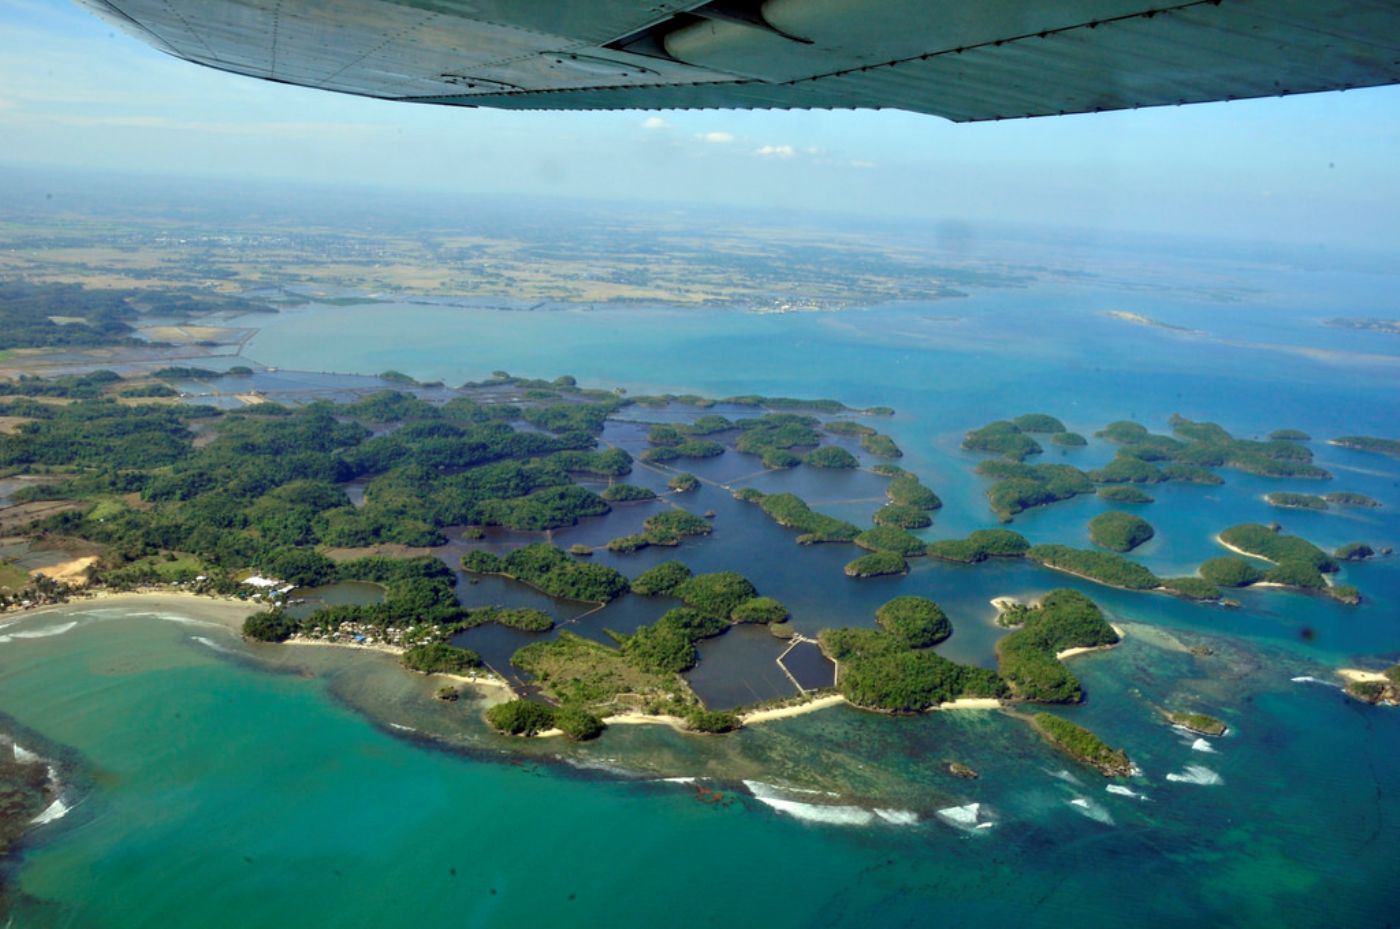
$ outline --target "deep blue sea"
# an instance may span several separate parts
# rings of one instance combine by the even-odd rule
[[[1129,752],[1143,774],[1117,786],[1053,753],[1020,722],[990,710],[891,718],[839,707],[714,738],[621,725],[587,746],[516,745],[482,732],[468,700],[447,710],[387,658],[338,650],[251,648],[223,629],[171,622],[179,613],[71,606],[0,630],[0,708],[73,773],[73,812],[38,830],[11,869],[15,925],[24,926],[882,926],[1386,926],[1400,921],[1400,711],[1349,701],[1337,688],[1336,667],[1381,668],[1400,659],[1400,560],[1347,564],[1340,579],[1362,589],[1360,607],[1281,590],[1242,591],[1237,610],[1099,587],[1020,562],[969,567],[920,561],[906,578],[847,581],[848,546],[804,547],[722,489],[706,484],[686,506],[716,511],[714,535],[674,551],[595,556],[631,575],[672,556],[699,570],[737,569],[789,606],[800,631],[869,622],[875,606],[900,593],[927,594],[945,607],[956,631],[940,652],[987,664],[997,635],[990,598],[1074,586],[1093,596],[1129,633],[1118,649],[1073,659],[1089,700],[1063,712]],[[945,503],[924,538],[953,538],[995,523],[961,434],[988,421],[1033,411],[1052,413],[1083,434],[1128,417],[1164,433],[1171,413],[1219,423],[1241,438],[1300,428],[1334,481],[1272,480],[1224,470],[1225,486],[1161,485],[1140,508],[1158,535],[1132,556],[1162,575],[1185,573],[1222,551],[1211,537],[1234,522],[1273,520],[1322,546],[1400,543],[1400,460],[1325,445],[1343,433],[1400,437],[1400,337],[1322,326],[1330,316],[1396,316],[1397,276],[1296,263],[1122,255],[1096,276],[977,291],[966,298],[826,313],[761,315],[735,310],[638,306],[511,312],[418,304],[296,308],[248,322],[263,329],[245,350],[278,381],[303,370],[368,374],[390,369],[454,384],[504,371],[642,393],[771,394],[895,407],[894,418],[874,421]],[[870,473],[760,472],[754,461],[731,453],[686,469],[728,484],[796,490],[822,511],[866,524],[884,488]],[[1086,523],[1107,504],[1087,496],[1016,516],[1013,527],[1035,541],[1088,546]],[[1270,508],[1262,496],[1271,490],[1365,492],[1384,508],[1307,512]],[[1202,741],[1163,725],[1156,706],[1206,711],[1230,724],[1227,737]],[[601,543],[644,516],[622,507],[604,520],[553,533],[555,544]],[[585,635],[652,621],[646,607],[625,599],[577,623]],[[530,602],[535,595],[493,578],[463,588],[470,602]],[[723,638],[705,644],[696,687],[720,687],[700,673],[748,652]],[[1094,438],[1084,450],[1048,450],[1041,460],[1095,467],[1114,451]],[[472,644],[490,658],[519,646],[508,630],[477,629]],[[610,424],[606,439],[637,452],[643,432],[626,422]],[[1140,325],[1103,314],[1133,312],[1181,329]],[[947,760],[977,768],[977,781],[949,777]],[[639,470],[629,480],[661,486],[665,477]],[[722,802],[695,790],[690,777],[723,792]],[[776,686],[755,668],[752,694]]]

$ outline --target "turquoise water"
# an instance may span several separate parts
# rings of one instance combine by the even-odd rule
[[[1089,592],[1130,631],[1122,648],[1074,660],[1090,700],[1066,713],[1127,750],[1144,772],[1127,786],[1148,799],[1106,792],[1103,778],[1066,764],[1015,720],[987,711],[892,719],[839,708],[712,739],[651,727],[616,727],[590,746],[513,745],[482,731],[470,700],[448,707],[431,700],[432,682],[400,674],[386,658],[331,649],[251,649],[223,630],[82,607],[24,619],[23,631],[67,630],[0,644],[0,708],[66,760],[75,808],[39,831],[11,871],[16,926],[549,925],[988,925],[1385,925],[1400,908],[1392,825],[1400,819],[1400,712],[1355,704],[1327,683],[1296,682],[1360,660],[1377,667],[1400,656],[1400,569],[1393,558],[1345,568],[1368,601],[1358,608],[1282,591],[1245,592],[1236,611],[1095,587],[1021,563],[966,567],[920,562],[906,579],[845,583],[846,546],[796,548],[790,536],[717,488],[703,487],[686,506],[716,511],[715,533],[678,553],[697,570],[740,569],[790,606],[799,630],[863,621],[895,592],[933,595],[957,629],[942,652],[984,662],[997,635],[988,599],[1073,585]],[[966,300],[812,316],[637,308],[524,313],[409,306],[300,309],[266,320],[248,355],[281,368],[368,372],[391,368],[455,384],[496,370],[646,390],[832,396],[854,405],[891,404],[899,414],[881,425],[945,502],[926,538],[952,537],[991,523],[971,457],[956,448],[961,433],[990,419],[1043,409],[1087,435],[1111,419],[1134,417],[1160,431],[1171,412],[1218,421],[1242,437],[1294,426],[1321,438],[1350,432],[1395,435],[1400,418],[1400,338],[1320,327],[1326,316],[1381,314],[1395,281],[1382,276],[1216,265],[1198,286],[1143,288],[1137,280],[981,292]],[[1320,462],[1338,476],[1322,490],[1356,490],[1386,501],[1382,511],[1275,511],[1260,499],[1267,490],[1315,491],[1319,485],[1225,473],[1225,487],[1156,487],[1142,512],[1159,534],[1138,556],[1157,572],[1186,571],[1219,551],[1210,536],[1236,521],[1273,519],[1323,545],[1400,542],[1400,461],[1314,444]],[[799,471],[748,478],[765,491],[791,486],[834,515],[867,521],[881,487],[860,474],[812,476]],[[1013,526],[1036,541],[1085,542],[1085,522],[1105,505],[1086,497],[1018,517]],[[1210,711],[1233,729],[1202,750],[1158,720],[1156,705]],[[554,534],[558,544],[607,539],[646,514],[642,508]],[[578,622],[617,629],[652,618],[627,600]],[[1125,309],[1204,332],[1193,336],[1103,318],[1104,309]],[[463,588],[468,600],[517,602],[530,595],[493,579]],[[675,551],[595,556],[633,575]],[[735,455],[689,468],[727,481],[751,473]],[[723,802],[658,778],[708,776]],[[1112,453],[1096,442],[1064,459],[1092,465]],[[952,758],[978,769],[976,782],[947,775]],[[980,830],[947,812],[976,803]],[[613,425],[608,436],[627,446],[637,430]]]

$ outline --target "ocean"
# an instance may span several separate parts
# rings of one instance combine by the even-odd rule
[[[469,700],[447,709],[431,699],[432,682],[401,673],[387,657],[338,649],[247,646],[223,627],[190,625],[178,607],[112,609],[81,602],[0,628],[0,710],[64,770],[72,811],[36,829],[8,869],[13,926],[547,925],[982,926],[1382,926],[1400,912],[1393,824],[1400,820],[1400,711],[1352,702],[1336,688],[1335,667],[1381,667],[1400,658],[1400,568],[1394,558],[1345,566],[1340,579],[1362,589],[1361,607],[1279,590],[1242,591],[1237,610],[1100,587],[1019,562],[970,567],[918,562],[908,577],[855,582],[840,575],[849,546],[794,547],[791,535],[709,485],[687,506],[716,509],[715,535],[672,552],[596,556],[631,575],[671,555],[699,570],[739,569],[789,606],[800,631],[868,622],[875,607],[896,594],[923,593],[945,606],[956,631],[940,652],[986,664],[997,635],[989,599],[1071,586],[1085,591],[1129,631],[1122,647],[1072,660],[1089,700],[1062,712],[1127,750],[1143,774],[1117,785],[1056,755],[1020,722],[990,710],[891,718],[839,707],[714,738],[620,725],[590,745],[514,744],[482,731]],[[1128,417],[1164,433],[1171,413],[1218,422],[1242,438],[1289,426],[1311,433],[1318,462],[1337,476],[1320,489],[1359,491],[1385,501],[1383,510],[1279,511],[1261,499],[1267,490],[1319,491],[1318,483],[1223,472],[1225,486],[1151,486],[1156,502],[1137,509],[1158,531],[1134,556],[1159,574],[1187,573],[1221,551],[1211,536],[1235,522],[1273,520],[1320,545],[1400,542],[1400,461],[1323,444],[1340,434],[1396,435],[1400,411],[1400,337],[1321,326],[1329,316],[1393,315],[1394,276],[1279,262],[1138,258],[1090,278],[1047,278],[1025,288],[979,290],[962,299],[823,313],[764,315],[708,308],[600,307],[528,313],[421,304],[301,307],[258,319],[246,356],[284,371],[376,372],[391,368],[451,384],[506,371],[626,390],[825,397],[898,411],[876,422],[945,503],[924,538],[953,538],[995,523],[960,435],[992,419],[1047,411],[1084,434]],[[867,474],[817,475],[800,470],[751,478],[761,490],[795,489],[822,511],[866,523],[880,493]],[[1018,515],[1011,527],[1035,541],[1088,546],[1085,523],[1108,504],[1088,496]],[[1162,724],[1155,706],[1207,711],[1230,724],[1226,737],[1202,740]],[[1112,457],[1106,442],[1049,451],[1041,459],[1091,467]],[[480,602],[528,602],[529,593],[489,580],[465,591]],[[728,479],[755,471],[731,453],[688,469]],[[598,615],[593,631],[650,620],[624,601]],[[588,523],[554,535],[558,545],[622,534]],[[1105,317],[1110,309],[1142,314],[1181,331]],[[637,448],[638,429],[616,422],[607,438]],[[950,759],[975,767],[978,780],[951,778]]]

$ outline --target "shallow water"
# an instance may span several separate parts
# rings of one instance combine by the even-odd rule
[[[483,730],[473,698],[448,706],[432,699],[433,681],[399,672],[391,658],[336,649],[247,647],[225,631],[82,609],[23,620],[0,648],[0,709],[81,761],[86,793],[67,816],[38,830],[13,877],[16,925],[510,925],[927,925],[931,921],[994,926],[1383,925],[1400,911],[1399,875],[1387,831],[1400,815],[1400,712],[1360,705],[1330,686],[1334,666],[1400,658],[1400,561],[1347,565],[1341,578],[1367,596],[1360,608],[1279,590],[1245,591],[1236,610],[1098,587],[1017,561],[970,568],[916,559],[908,577],[851,581],[840,574],[851,546],[807,546],[722,488],[707,485],[675,502],[716,513],[714,535],[670,549],[593,556],[632,575],[674,556],[700,571],[738,569],[790,608],[799,632],[872,621],[875,608],[896,593],[934,596],[955,624],[942,654],[987,664],[998,635],[989,599],[1071,586],[1091,594],[1129,633],[1122,647],[1072,659],[1090,699],[1062,712],[1125,749],[1144,772],[1113,793],[1096,773],[1064,761],[1012,717],[982,710],[892,718],[839,707],[722,737],[693,737],[655,726],[616,726],[595,743],[511,742]],[[266,364],[345,371],[398,370],[455,383],[498,369],[648,390],[831,396],[855,405],[892,404],[899,414],[873,423],[906,451],[902,460],[946,501],[924,538],[957,537],[992,523],[960,434],[991,419],[1043,409],[1084,433],[1131,416],[1162,432],[1171,412],[1218,421],[1241,437],[1294,426],[1321,438],[1342,433],[1392,434],[1400,416],[1400,339],[1317,326],[1325,316],[1382,313],[1394,282],[1385,276],[1215,264],[1171,291],[1124,279],[980,293],[967,300],[800,317],[640,308],[527,314],[419,305],[298,309],[267,319],[248,353]],[[1322,545],[1400,541],[1400,462],[1313,442],[1319,462],[1337,475],[1323,490],[1356,490],[1386,501],[1384,510],[1307,513],[1268,508],[1263,492],[1317,487],[1226,472],[1225,487],[1149,487],[1157,502],[1138,508],[1159,535],[1134,555],[1158,573],[1185,572],[1220,551],[1210,537],[1233,522],[1274,520]],[[757,473],[753,459],[732,453],[679,468],[722,482],[798,491],[829,513],[866,523],[884,487],[868,474]],[[462,584],[464,602],[543,605],[571,630],[595,636],[652,621],[674,602],[629,597],[591,615],[500,578]],[[1013,526],[1033,540],[1087,544],[1086,521],[1109,506],[1086,497],[1018,516]],[[603,543],[665,504],[656,502],[553,533],[555,544]],[[1211,712],[1231,727],[1205,751],[1159,717],[1159,706]],[[530,636],[485,626],[463,637],[496,664]],[[1206,332],[1190,336],[1102,318],[1119,307]],[[1089,466],[1112,455],[1094,439],[1088,448],[1043,456]],[[703,644],[700,686],[738,636]],[[627,481],[663,489],[666,472],[639,468]],[[639,430],[613,424],[607,436],[636,451]],[[691,778],[722,792],[723,798],[659,778]],[[951,759],[976,768],[977,781],[951,777]],[[488,541],[503,548],[535,537],[501,533]],[[696,877],[723,868],[722,885]]]

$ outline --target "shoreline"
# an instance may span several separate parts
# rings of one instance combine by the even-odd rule
[[[1074,647],[1057,652],[1055,656],[1056,660],[1063,661],[1068,658],[1088,653],[1106,651],[1117,647],[1125,641],[1126,635],[1124,628],[1115,623],[1109,623],[1119,638],[1117,642],[1095,646],[1083,647]]]
[[[366,644],[315,639],[302,636],[293,636],[278,645],[289,645],[330,647],[373,652],[394,657],[401,657],[405,651],[403,647],[384,644]],[[426,677],[442,678],[470,685],[488,687],[505,690],[515,695],[515,688],[503,678],[488,671],[486,677],[476,677],[440,672],[421,673],[408,668],[401,668],[406,673]]]
[[[1383,672],[1375,672],[1352,668],[1341,668],[1335,670],[1335,674],[1350,683],[1386,683],[1390,682]]]
[[[1246,557],[1264,561],[1270,564],[1277,564],[1277,562],[1260,555],[1246,551],[1231,544],[1223,540],[1218,533],[1211,538],[1215,543],[1236,554]],[[1260,586],[1258,584],[1248,586]]]
[[[28,616],[66,609],[79,608],[86,604],[102,604],[116,606],[132,603],[161,604],[171,606],[180,605],[205,607],[209,615],[191,618],[206,619],[241,635],[242,623],[249,613],[262,612],[271,608],[268,604],[250,601],[229,595],[201,594],[186,590],[154,588],[147,590],[115,591],[100,589],[77,591],[65,601],[9,610],[4,614],[16,617],[15,621]],[[235,607],[240,611],[236,618],[230,615]]]

